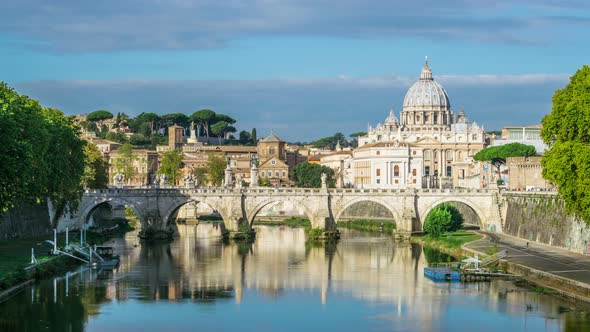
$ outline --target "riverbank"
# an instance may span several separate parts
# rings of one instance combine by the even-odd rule
[[[459,260],[463,258],[465,252],[462,248],[463,245],[483,238],[483,236],[473,231],[465,230],[459,230],[452,232],[446,233],[439,237],[431,237],[430,235],[416,236],[410,237],[410,241],[416,243],[423,245],[423,246],[438,250]]]
[[[18,287],[31,280],[37,280],[64,273],[79,265],[80,261],[64,256],[52,256],[50,252],[53,246],[45,241],[53,238],[48,236],[25,239],[7,240],[0,241],[0,294],[14,287]],[[126,224],[118,228],[117,232],[109,232],[105,233],[88,231],[87,235],[87,242],[92,245],[102,243],[115,236],[134,230],[134,228]],[[36,260],[42,263],[28,270],[26,268],[31,265],[31,250],[33,247]],[[61,247],[65,242],[65,234],[62,233],[57,235],[58,246]],[[71,241],[78,239],[80,233],[72,231],[69,235]]]
[[[590,303],[590,257],[558,248],[530,242],[526,240],[503,234],[481,233],[485,236],[479,240],[465,244],[462,249],[472,254],[482,255],[491,248],[498,248],[498,250],[506,250],[509,255],[500,261],[507,266],[507,272],[523,276],[528,281],[539,286],[552,289],[564,296]]]

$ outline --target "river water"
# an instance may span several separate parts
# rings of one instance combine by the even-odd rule
[[[582,331],[590,329],[590,316],[586,305],[520,288],[507,281],[464,283],[433,282],[423,276],[423,268],[431,261],[444,256],[415,244],[394,241],[385,235],[342,230],[342,237],[336,246],[319,246],[307,243],[303,229],[273,226],[257,226],[257,239],[252,245],[241,245],[216,238],[217,231],[210,223],[197,226],[179,226],[180,238],[165,244],[141,244],[133,233],[111,241],[122,258],[119,269],[110,273],[99,272],[82,267],[64,276],[43,281],[26,289],[0,305],[0,331],[317,331],[551,331]]]

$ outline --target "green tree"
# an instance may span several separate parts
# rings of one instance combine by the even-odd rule
[[[322,138],[311,143],[312,147],[334,149],[338,143],[343,147],[350,146],[350,143],[342,133],[337,133],[332,136]]]
[[[173,114],[168,114],[164,115],[161,117],[163,126],[168,127],[176,124],[185,128],[189,126],[190,121],[189,117],[182,113],[171,113]]]
[[[133,119],[134,120],[129,121],[129,126],[132,132],[141,134],[147,137],[151,137],[154,133],[155,130],[159,129],[161,120],[160,116],[158,114],[150,112],[143,112]]]
[[[97,147],[97,146],[87,141],[84,147],[84,154],[85,158],[84,163],[84,171],[82,179],[82,183],[85,188],[100,189],[108,187],[108,164]]]
[[[424,232],[433,237],[437,237],[443,234],[443,233],[455,231],[461,228],[464,220],[462,216],[457,208],[447,203],[443,203],[432,210],[427,216],[424,225]]]
[[[249,132],[245,130],[242,130],[239,134],[239,140],[240,144],[244,144],[245,145],[251,143],[251,138],[252,138]]]
[[[334,170],[328,167],[316,164],[312,164],[308,162],[305,162],[298,164],[294,171],[295,180],[298,187],[309,188],[317,188],[321,187],[321,177],[322,173],[325,173],[327,177],[327,184],[330,188],[335,186],[335,177]]]
[[[125,134],[124,134],[120,132],[110,131],[106,133],[105,139],[116,142],[120,143],[124,143],[127,142],[127,138]]]
[[[253,145],[257,145],[257,133],[256,128],[253,128],[251,132],[252,142]]]
[[[195,177],[196,183],[199,185],[205,185],[207,181],[207,168],[196,168],[193,170],[193,174]]]
[[[517,143],[511,143],[509,144],[489,147],[482,150],[475,154],[473,158],[479,161],[487,161],[496,167],[498,174],[498,179],[501,179],[500,172],[500,167],[506,163],[506,158],[513,157],[521,157],[536,156],[536,150],[534,146]]]
[[[102,125],[104,120],[110,119],[114,117],[113,114],[108,111],[104,110],[97,110],[87,115],[86,118],[87,121],[96,122],[98,125],[98,127],[102,127],[100,126]]]
[[[567,212],[581,217],[586,223],[590,223],[590,177],[590,69],[589,65],[585,65],[570,78],[570,83],[562,89],[556,91],[553,97],[553,104],[551,113],[543,118],[542,123],[541,137],[549,148],[545,153],[542,159],[543,173],[544,178],[557,187],[560,195],[564,201]]]
[[[135,175],[135,162],[137,159],[137,155],[134,151],[132,145],[128,143],[124,143],[117,151],[117,156],[114,162],[114,167],[117,172],[123,174],[125,178],[125,181],[130,182]]]
[[[216,186],[220,186],[224,179],[224,173],[226,166],[226,162],[223,157],[217,155],[209,154],[207,168],[206,166],[207,172],[207,176],[210,184]]]
[[[221,144],[221,138],[223,137],[228,126],[228,123],[224,121],[221,121],[216,123],[211,126],[211,132],[216,135],[218,136],[218,143]]]
[[[271,187],[272,185],[270,181],[267,177],[264,177],[260,179],[259,184],[260,187]]]
[[[180,171],[183,165],[182,158],[182,153],[177,150],[170,150],[172,151],[167,151],[162,154],[162,157],[158,171],[158,174],[165,174],[168,178],[170,184],[176,185],[178,180],[180,176]]]
[[[199,124],[205,131],[205,133],[208,140],[210,136],[210,125],[215,122],[214,121],[216,117],[216,113],[213,111],[209,109],[203,109],[193,113],[190,117],[193,120]]]

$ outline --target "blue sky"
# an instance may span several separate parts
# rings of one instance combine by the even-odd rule
[[[447,1],[293,0],[229,0],[225,1],[151,0],[54,1],[23,0],[0,2],[0,45],[3,60],[0,64],[0,79],[16,87],[18,91],[40,100],[43,105],[61,108],[66,114],[87,113],[100,108],[135,115],[144,111],[190,113],[205,106],[239,119],[238,127],[266,133],[272,129],[287,140],[310,140],[338,132],[352,133],[384,119],[391,108],[399,113],[405,92],[418,77],[425,54],[429,57],[435,78],[447,88],[454,109],[463,108],[471,120],[483,124],[486,129],[498,129],[505,125],[525,125],[538,123],[544,114],[550,112],[552,91],[567,84],[569,76],[589,61],[590,1],[487,1],[451,0]]]

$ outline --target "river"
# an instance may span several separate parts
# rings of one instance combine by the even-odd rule
[[[257,226],[257,239],[250,245],[223,241],[215,236],[217,231],[211,223],[197,226],[178,226],[182,236],[169,244],[141,244],[133,232],[111,241],[122,258],[120,267],[109,274],[82,267],[58,278],[44,280],[26,289],[0,305],[0,331],[250,331],[479,331],[581,331],[590,329],[590,308],[586,305],[517,287],[511,281],[437,283],[423,277],[423,269],[430,260],[441,259],[442,255],[407,242],[396,242],[386,235],[343,230],[341,240],[334,246],[320,246],[307,243],[303,229],[275,226]]]

